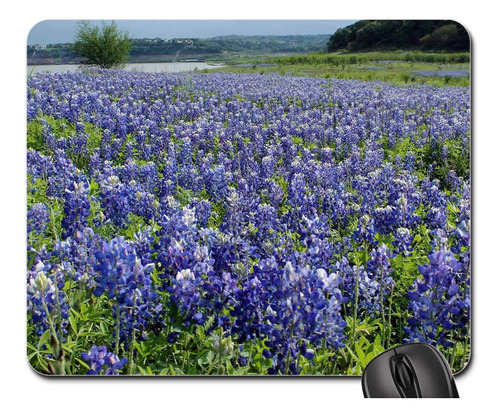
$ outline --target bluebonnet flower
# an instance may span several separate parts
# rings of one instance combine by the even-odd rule
[[[143,189],[152,194],[157,194],[160,181],[158,170],[156,163],[149,162],[140,166],[138,176],[138,182],[145,188]],[[148,159],[143,158],[147,161]]]
[[[77,160],[80,158],[85,157],[87,152],[87,144],[89,135],[83,133],[79,133],[77,128],[77,134],[68,137],[65,142],[65,148],[67,153],[72,159]]]
[[[148,264],[153,263],[154,251],[153,247],[155,242],[155,235],[153,231],[151,226],[147,226],[144,230],[140,230],[135,233],[133,241],[131,241],[131,244],[134,248],[138,258],[141,259],[142,264]]]
[[[246,316],[247,320],[237,320],[235,324],[248,322],[248,318],[253,317],[253,322],[261,322],[260,330],[238,326],[238,332],[249,332],[249,336],[262,334],[266,336],[264,356],[272,359],[273,365],[269,373],[299,373],[300,369],[297,362],[297,355],[302,352],[306,358],[312,358],[312,353],[302,346],[302,340],[308,340],[319,347],[324,339],[328,345],[336,348],[342,346],[343,330],[346,324],[341,315],[341,306],[345,300],[340,291],[336,277],[332,275],[328,276],[323,269],[314,272],[308,268],[299,267],[297,272],[289,261],[283,269],[278,268],[273,258],[260,262],[260,267],[255,269],[256,274],[248,280],[236,301],[234,314],[238,317]],[[260,309],[264,310],[261,317],[257,314]]]
[[[200,302],[202,295],[200,290],[202,280],[200,276],[196,276],[190,269],[185,269],[178,272],[175,278],[171,278],[170,289],[172,294],[170,299],[178,305],[182,314],[186,317],[186,324],[189,324],[190,320],[192,320],[197,324],[203,324],[207,317],[202,313],[197,311],[198,309],[198,303]]]
[[[397,208],[389,205],[388,206],[376,208],[374,212],[374,225],[377,230],[384,234],[389,234],[393,228],[399,223],[398,220],[399,214]]]
[[[412,251],[413,237],[409,229],[403,227],[399,227],[394,234],[394,239],[395,253],[399,253],[404,255],[406,257],[412,256]]]
[[[320,343],[324,338],[329,346],[336,348],[344,347],[343,339],[344,339],[343,331],[346,324],[341,314],[342,304],[346,302],[347,298],[343,296],[341,289],[342,278],[338,274],[332,273],[328,275],[326,271],[320,268],[316,272],[318,279],[323,283],[323,288],[327,295],[328,304],[326,308],[322,309],[316,320],[318,326],[315,339],[316,343]]]
[[[27,288],[28,298],[28,310],[37,335],[42,335],[46,330],[50,329],[54,337],[62,337],[66,330],[69,313],[69,307],[67,301],[65,292],[63,291],[64,283],[64,276],[58,271],[57,267],[52,268],[52,265],[42,263],[40,260],[28,273],[28,284]],[[51,279],[50,275],[54,276]]]
[[[460,179],[457,175],[455,171],[451,170],[448,174],[447,179],[446,177],[446,182],[452,191],[458,191],[460,187],[461,183]]]
[[[28,151],[27,160],[28,158],[28,175],[31,175],[34,180],[41,179],[47,181],[47,189],[46,193],[48,197],[56,197],[60,198],[64,196],[65,190],[74,182],[79,182],[84,180],[84,175],[79,172],[71,160],[66,155],[63,151],[58,150],[51,156],[46,156],[36,151]]]
[[[114,307],[116,325],[120,331],[120,339],[127,343],[136,333],[142,338],[142,334],[151,322],[161,323],[161,316],[162,306],[159,302],[158,295],[153,289],[151,274],[154,268],[153,264],[142,265],[141,261],[137,257],[133,246],[124,240],[122,236],[103,243],[101,249],[95,252],[96,263],[93,267],[97,275],[94,278],[95,284],[94,295],[99,297],[105,294],[111,299],[117,300]]]
[[[44,203],[36,203],[28,209],[27,218],[27,231],[28,235],[33,231],[39,234],[43,234],[47,228],[50,216],[49,209]]]
[[[283,274],[284,288],[284,303],[279,302],[277,315],[282,321],[284,328],[283,340],[281,344],[283,360],[278,352],[277,364],[279,368],[287,364],[287,357],[295,358],[298,352],[299,340],[304,339],[319,345],[324,338],[335,347],[342,346],[344,322],[340,315],[342,299],[340,291],[336,291],[335,280],[333,276],[328,284],[332,292],[328,292],[331,298],[328,302],[323,291],[318,290],[325,281],[325,273],[323,269],[315,273],[307,268],[299,268],[296,273],[289,261],[285,266]],[[283,371],[294,373],[298,371],[292,361],[289,365],[290,369],[283,368]],[[326,328],[325,315],[332,316]],[[271,342],[277,336],[276,327],[272,333]],[[287,337],[289,331],[291,336]]]
[[[405,154],[404,159],[404,169],[410,172],[413,172],[416,164],[416,158],[413,152],[408,152],[410,153]]]
[[[69,236],[73,236],[76,231],[82,231],[87,225],[90,212],[89,187],[87,183],[81,182],[77,183],[75,182],[65,190],[65,198],[64,211],[65,215],[62,221],[62,227],[66,230],[63,234],[63,239]]]
[[[361,245],[366,244],[370,247],[370,245],[375,244],[375,235],[376,233],[374,219],[367,215],[363,215],[358,221],[358,225],[356,230],[354,231],[353,236],[354,240]]]
[[[102,238],[89,227],[87,227],[80,231],[76,231],[74,235],[63,240],[57,241],[54,245],[53,251],[46,255],[44,259],[51,259],[56,262],[66,278],[92,289],[94,282],[93,280],[94,272],[93,266],[96,262],[94,254],[101,246],[102,242]]]
[[[368,275],[372,282],[377,282],[377,289],[378,301],[375,309],[382,312],[384,308],[383,306],[385,297],[391,293],[395,283],[391,275],[392,275],[393,271],[391,267],[390,258],[392,254],[386,245],[382,244],[376,250],[374,249],[370,254],[370,258],[367,263],[366,268]]]
[[[202,171],[204,186],[204,188],[216,202],[227,197],[228,193],[228,185],[233,181],[233,176],[230,172],[226,172],[225,168],[221,165],[217,165],[213,167],[208,167],[205,171],[202,166]]]
[[[375,250],[371,252],[370,266],[359,265],[351,265],[346,257],[342,257],[334,266],[334,276],[338,277],[339,286],[346,301],[347,308],[352,316],[357,298],[357,313],[359,317],[366,315],[372,316],[380,312],[385,295],[392,284],[391,277],[383,274],[388,271],[388,266],[384,261],[384,256],[377,259],[377,253]],[[376,274],[380,262],[380,270],[378,275]]]
[[[88,363],[90,368],[87,372],[87,375],[99,375],[103,370],[105,375],[119,375],[120,371],[127,362],[128,361],[125,357],[120,359],[115,353],[109,352],[106,346],[97,346],[93,345],[88,353],[84,352],[81,355],[83,360]]]
[[[197,225],[202,228],[207,227],[209,219],[212,215],[212,203],[208,200],[193,198],[191,204],[195,210],[197,218]]]
[[[248,210],[248,206],[244,206],[246,202],[243,196],[235,190],[231,190],[226,199],[226,204],[227,210],[220,229],[225,232],[229,232],[235,235],[240,235],[245,226],[245,220],[244,215]]]
[[[405,330],[408,335],[407,341],[424,341],[435,345],[437,344],[447,347],[451,346],[456,337],[461,337],[469,320],[469,313],[470,301],[464,277],[461,273],[462,266],[450,250],[442,249],[429,255],[429,265],[419,265],[419,271],[423,277],[416,280],[408,292],[408,296],[410,300],[409,309],[412,315]]]
[[[101,189],[100,190],[101,204],[107,218],[109,219],[118,226],[122,227],[129,221],[128,214],[130,212],[129,205],[129,196],[125,186],[116,175],[111,175],[100,182]]]
[[[463,189],[459,204],[459,215],[457,221],[457,226],[454,233],[456,242],[451,248],[452,252],[458,255],[463,266],[465,275],[469,275],[470,253],[470,214],[471,206],[470,197],[471,199],[470,190],[470,185],[467,181],[463,186]]]
[[[460,266],[457,270],[449,258],[426,266],[425,274],[438,276],[444,268],[448,281],[434,287],[450,305],[425,318],[431,292],[416,284],[411,288],[410,312],[417,322],[407,326],[413,338],[442,341],[441,332],[462,338],[468,321],[470,245],[470,187],[466,172],[461,175],[444,146],[461,145],[463,161],[469,160],[470,108],[468,89],[421,86],[400,87],[347,80],[324,80],[305,77],[251,74],[147,74],[98,70],[90,74],[36,74],[28,80],[28,120],[42,124],[43,152],[28,150],[28,174],[31,182],[49,198],[64,202],[63,239],[39,248],[29,247],[30,277],[35,279],[34,265],[42,261],[46,278],[53,279],[56,265],[59,277],[79,288],[92,288],[97,296],[111,298],[121,342],[130,343],[131,333],[145,339],[152,324],[162,323],[158,291],[184,327],[197,326],[213,316],[212,332],[218,327],[239,344],[252,339],[266,340],[264,355],[272,361],[271,373],[298,373],[303,359],[314,361],[317,349],[324,343],[333,350],[343,345],[343,315],[353,313],[356,298],[359,316],[384,314],[382,305],[393,287],[390,250],[377,242],[392,236],[393,253],[409,257],[426,244],[416,245],[413,238],[425,231],[431,239],[432,254],[452,252]],[[141,226],[131,241],[104,239],[88,228],[89,186],[97,191],[93,202],[102,209],[103,217],[92,219],[92,226],[114,231],[126,227],[139,216],[152,228]],[[35,205],[29,210],[28,230],[45,232],[48,209]],[[77,129],[74,135],[59,134],[51,120],[67,119]],[[423,177],[441,174],[441,164],[458,170],[439,183]],[[91,123],[102,133],[99,143],[90,143],[84,130]],[[351,265],[349,255],[362,252],[370,258],[362,265]],[[158,262],[159,289],[152,282],[151,262]],[[419,156],[435,148],[435,165]],[[167,336],[169,344],[176,342],[181,330],[175,328]],[[41,315],[38,325],[42,331],[46,323]],[[239,354],[238,360],[243,367],[247,357]]]
[[[446,227],[447,215],[447,202],[445,194],[439,188],[439,182],[435,180],[431,182],[428,180],[424,180],[421,185],[424,197],[424,202],[428,207],[428,211],[426,219],[426,223],[430,225],[433,228],[439,228],[443,229]]]
[[[129,184],[125,188],[125,192],[128,197],[128,205],[130,212],[138,215],[142,217],[147,221],[153,218],[157,217],[160,204],[153,194],[143,190],[142,187],[137,184],[135,180],[131,180]]]
[[[167,200],[163,205],[163,209],[165,213],[159,223],[161,229],[158,233],[159,240],[156,246],[158,260],[162,265],[165,270],[165,276],[169,274],[175,275],[180,270],[189,268],[193,263],[193,252],[196,246],[197,232],[195,210],[188,207],[181,209],[178,203],[172,198],[167,198]]]

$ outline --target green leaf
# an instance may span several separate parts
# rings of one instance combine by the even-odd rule
[[[207,355],[209,354],[205,353],[199,357],[197,361],[200,366],[202,367],[207,364],[208,364]]]
[[[354,346],[355,350],[357,354],[359,363],[364,367],[365,365],[365,354],[357,342]]]
[[[367,340],[365,336],[360,336],[358,340],[358,343],[360,347],[369,346],[370,344],[371,343]]]
[[[355,360],[356,362],[360,362],[360,360],[348,345],[345,346],[348,351]]]
[[[233,371],[232,375],[243,375],[247,374],[250,369],[250,367],[248,366],[243,366]]]
[[[49,329],[45,331],[40,338],[38,344],[38,349],[41,349],[44,344],[46,344],[46,343],[50,336],[50,329]]]
[[[76,357],[74,359],[86,369],[90,369],[89,365],[87,363]]]
[[[38,349],[32,345],[28,342],[27,344],[27,348],[32,350],[33,351],[38,352]]]
[[[140,375],[148,375],[148,372],[146,370],[139,366],[136,367],[138,368],[140,373],[142,374]]]
[[[41,367],[45,370],[47,366],[47,362],[45,361],[41,355],[37,355],[37,359]]]
[[[225,373],[228,375],[233,375],[234,371],[234,368],[231,363],[229,359],[226,359],[225,364]]]
[[[141,356],[142,357],[146,356],[145,355],[143,347],[143,343],[139,343],[136,341],[134,345],[138,352]]]
[[[70,313],[69,319],[70,325],[75,335],[79,334],[78,333],[78,329],[74,314],[72,313]]]
[[[368,353],[367,353],[365,357],[365,364],[364,366],[368,365],[371,360],[375,357],[375,353],[373,351]]]

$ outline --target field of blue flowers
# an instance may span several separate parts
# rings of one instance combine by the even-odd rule
[[[399,343],[420,341],[438,346],[456,372],[467,366],[470,349],[470,97],[469,88],[410,85],[259,74],[161,74],[98,70],[63,74],[37,74],[29,77],[27,92],[27,295],[27,354],[33,369],[46,374],[244,375],[248,374],[357,375],[375,355]]]

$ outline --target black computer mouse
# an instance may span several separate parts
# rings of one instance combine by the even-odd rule
[[[388,350],[371,360],[366,367],[362,376],[362,387],[365,398],[459,398],[451,370],[444,356],[433,346],[423,343],[410,343]]]

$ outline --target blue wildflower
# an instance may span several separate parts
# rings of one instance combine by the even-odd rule
[[[127,362],[128,361],[125,357],[120,359],[115,353],[108,351],[106,346],[97,346],[93,345],[88,353],[84,352],[81,355],[83,360],[88,363],[90,368],[87,372],[87,375],[100,375],[103,370],[105,375],[119,375],[120,371]]]

